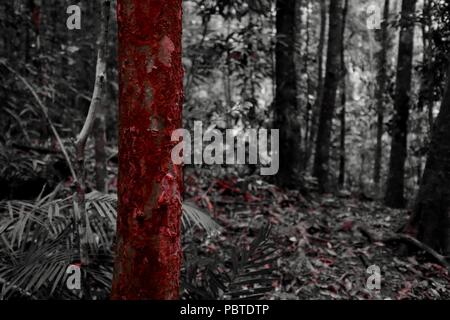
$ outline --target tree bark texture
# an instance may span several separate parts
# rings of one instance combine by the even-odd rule
[[[450,86],[450,68],[447,77],[447,82],[446,89],[439,114],[435,121],[427,160],[419,191],[415,205],[415,209],[411,218],[407,231],[420,240],[445,256],[449,256],[450,252],[450,218],[449,214],[450,196]]]
[[[341,64],[340,55],[342,44],[343,5],[343,0],[338,0],[334,1],[330,1],[329,17],[329,31],[327,55],[326,70],[323,95],[321,106],[318,131],[317,135],[314,168],[314,175],[318,180],[320,192],[329,192],[331,188],[329,178],[330,147],[331,143],[332,120],[334,116],[336,105],[336,98],[338,85],[341,78]]]
[[[180,226],[182,199],[182,166],[174,165],[171,159],[171,151],[176,143],[171,141],[172,132],[182,126],[183,74],[181,58],[182,10],[182,0],[118,0],[119,62],[120,89],[119,106],[119,170],[118,193],[119,198],[116,259],[113,280],[112,299],[128,300],[147,299],[162,300],[177,299],[179,295],[179,283],[182,254],[180,242]]]
[[[381,47],[377,55],[378,72],[377,73],[377,84],[375,96],[377,105],[377,137],[375,150],[374,171],[374,183],[378,191],[380,191],[382,160],[382,152],[383,148],[382,139],[384,132],[384,115],[387,97],[388,80],[387,75],[388,64],[387,63],[387,54],[389,47],[389,36],[388,25],[390,0],[385,0],[383,16],[383,21],[381,25],[380,36],[379,40]]]
[[[308,145],[306,151],[305,157],[308,162],[308,166],[310,165],[315,144],[317,134],[318,124],[320,113],[320,109],[323,93],[323,59],[325,43],[327,12],[326,0],[320,0],[320,24],[319,41],[317,51],[317,67],[318,73],[317,78],[316,97],[313,108],[311,118],[311,126]]]
[[[342,41],[340,57],[341,61],[341,81],[340,102],[341,106],[340,119],[340,141],[339,164],[339,171],[338,184],[340,188],[345,187],[346,169],[346,117],[347,85],[346,81],[347,69],[345,63],[345,48],[344,43],[346,26],[346,22],[348,10],[348,0],[345,0],[343,11],[342,36]]]
[[[294,59],[295,55],[295,45],[296,41],[295,32],[295,0],[277,0],[277,19],[276,24],[277,32],[276,55],[276,93],[274,109],[274,122],[273,127],[280,130],[280,164],[279,171],[276,177],[276,181],[279,186],[288,187],[297,187],[297,179],[300,173],[302,156],[301,149],[301,140],[297,138],[300,136],[299,109],[297,104],[296,89],[296,76]]]
[[[410,102],[412,71],[412,65],[414,37],[414,23],[413,19],[416,5],[416,0],[403,0],[400,27],[400,35],[397,67],[396,90],[394,105],[394,115],[392,123],[392,136],[390,158],[385,200],[386,205],[393,208],[403,208],[405,205],[404,190],[404,182],[405,162],[407,155],[407,139]]]

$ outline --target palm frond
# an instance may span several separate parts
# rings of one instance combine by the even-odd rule
[[[189,229],[193,225],[195,225],[206,231],[210,235],[215,235],[221,231],[221,226],[213,219],[206,213],[202,210],[196,207],[193,203],[189,202],[184,202],[182,206],[183,213],[183,217],[182,221],[183,227],[185,230]]]
[[[73,293],[66,289],[64,284],[67,277],[66,270],[70,264],[79,260],[75,234],[74,218],[75,210],[73,198],[55,199],[55,193],[52,193],[34,202],[24,201],[0,201],[0,289],[0,297],[10,297],[16,295],[27,297],[49,298],[56,294],[60,297],[73,297]],[[91,264],[87,270],[90,280],[93,284],[103,288],[109,288],[112,280],[113,248],[116,227],[117,211],[117,196],[113,194],[103,194],[99,192],[92,192],[86,195],[87,223],[87,236],[89,240],[90,248]],[[211,234],[220,230],[220,226],[207,214],[197,208],[192,203],[183,204],[183,227],[184,231],[195,225],[205,230]]]
[[[255,299],[263,297],[267,293],[273,291],[272,282],[277,279],[274,275],[274,266],[278,259],[278,253],[274,244],[270,239],[270,224],[261,228],[256,237],[248,247],[244,248],[237,246],[233,248],[228,258],[224,258],[220,256],[216,256],[209,259],[204,257],[190,256],[185,262],[185,266],[182,279],[185,296],[190,299]]]
[[[274,271],[273,266],[278,259],[277,250],[269,237],[271,226],[268,224],[261,229],[247,250],[242,250],[234,249],[232,253],[232,268],[233,272],[226,296],[232,299],[254,299],[262,297],[267,293],[273,291],[272,282],[276,279],[272,276]]]

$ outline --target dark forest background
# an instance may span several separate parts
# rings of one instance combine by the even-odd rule
[[[258,165],[220,166],[186,165],[184,176],[182,298],[200,299],[272,298],[277,299],[449,299],[450,213],[450,88],[449,84],[450,6],[447,1],[429,0],[319,0],[187,0],[183,2],[184,127],[193,130],[194,121],[201,120],[211,129],[280,128],[280,170],[275,177],[260,177]],[[78,200],[74,199],[75,187],[67,158],[79,160],[76,139],[86,120],[94,87],[102,18],[100,1],[77,1],[82,13],[81,31],[66,28],[68,0],[3,0],[0,9],[0,299],[77,299],[84,293],[66,288],[67,266],[80,261]],[[113,266],[113,250],[116,220],[118,147],[118,85],[116,6],[112,0],[105,53],[107,79],[91,135],[86,144],[82,162],[85,171],[86,237],[89,248],[89,296],[95,299],[109,298]],[[366,289],[367,267],[374,265],[382,269],[382,289]]]

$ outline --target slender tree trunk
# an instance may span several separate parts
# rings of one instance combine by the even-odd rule
[[[96,112],[100,104],[106,79],[106,63],[107,41],[109,29],[110,7],[110,1],[106,0],[102,0],[100,33],[98,42],[99,44],[96,67],[96,73],[94,89],[88,114],[85,122],[75,144],[76,162],[75,161],[76,173],[76,193],[74,198],[75,218],[79,243],[79,251],[82,276],[82,294],[84,299],[90,299],[89,280],[87,272],[90,262],[90,247],[88,231],[88,221],[87,217],[85,196],[86,192],[85,173],[85,148],[87,140],[92,130]]]
[[[378,70],[377,77],[376,95],[377,107],[377,139],[375,151],[374,170],[374,183],[379,193],[382,189],[380,184],[381,180],[382,156],[383,144],[382,139],[384,132],[384,114],[387,96],[387,70],[388,66],[387,61],[387,53],[389,49],[389,40],[388,25],[390,0],[385,0],[384,6],[383,21],[381,25],[380,43],[381,47],[377,55]]]
[[[183,72],[181,60],[182,0],[118,0],[119,60],[120,89],[119,106],[119,175],[118,190],[119,198],[116,259],[113,279],[112,298],[129,300],[142,299],[151,299],[160,300],[179,298],[179,280],[182,255],[180,240],[180,228],[182,193],[182,166],[172,164],[171,152],[176,143],[171,141],[172,132],[182,126]]]
[[[450,191],[449,187],[450,183],[450,68],[447,77],[447,84],[440,111],[434,126],[427,160],[425,169],[416,201],[415,210],[411,218],[407,231],[431,247],[445,256],[450,256],[450,217],[449,213],[450,197]]]
[[[297,106],[301,106],[302,101],[307,101],[308,97],[307,98],[308,92],[303,90],[301,78],[304,73],[307,78],[308,62],[308,56],[309,34],[308,29],[309,17],[308,10],[306,10],[306,16],[304,24],[303,21],[303,0],[297,0],[295,3],[295,17],[294,21],[295,25],[294,29],[295,39],[295,44],[294,58],[296,77],[296,100]],[[309,111],[308,108],[308,103],[305,103],[306,109],[299,111],[305,115],[305,124],[304,131],[298,137],[299,141],[301,141],[301,145],[303,148],[303,140],[308,134],[308,122],[307,117]],[[303,40],[304,36],[302,32],[303,28],[305,30],[306,38],[304,42]],[[306,9],[308,7],[309,1],[307,0],[305,4]],[[304,160],[302,157],[302,170],[304,167]],[[303,53],[303,44],[305,44],[304,49],[306,53]]]
[[[345,183],[346,156],[346,150],[345,146],[346,136],[346,95],[345,90],[346,92],[346,88],[345,77],[341,86],[341,111],[339,116],[340,120],[340,130],[339,163],[339,174],[338,181],[339,187],[344,187]]]
[[[301,88],[301,82],[300,80],[303,72],[305,73],[306,79],[306,90],[304,95],[306,99],[304,99],[306,106],[303,111],[304,113],[304,122],[305,124],[303,141],[302,148],[304,151],[308,146],[309,136],[311,127],[310,122],[311,104],[310,100],[311,86],[311,80],[309,70],[309,64],[310,54],[309,49],[311,44],[310,33],[310,1],[308,0],[305,4],[306,9],[305,26],[305,51],[303,61],[303,71],[301,67],[299,72],[297,74],[297,88]],[[306,150],[302,154],[302,169],[304,172],[307,168],[308,164],[306,157]],[[299,35],[300,37],[299,42],[302,43],[301,33],[299,30]],[[297,14],[302,15],[302,11],[301,9],[297,11]],[[301,105],[302,99],[297,100],[298,105]],[[297,91],[297,96],[301,97],[298,93],[302,91]],[[299,1],[299,5],[301,5],[301,1]]]
[[[226,35],[227,43],[226,48],[226,58],[225,69],[223,72],[224,95],[224,99],[226,104],[225,112],[226,116],[226,122],[227,128],[233,128],[233,117],[231,116],[231,112],[233,108],[233,96],[232,73],[231,50],[231,45],[229,45],[231,30],[231,21],[229,18],[226,22],[227,25],[226,30],[227,30]]]
[[[41,7],[41,3],[39,2],[36,4],[34,0],[32,2],[32,8],[31,19],[35,34],[36,35],[35,40],[35,47],[34,54],[39,57],[41,53],[42,48],[41,43],[42,38],[41,33],[41,22],[42,16]],[[43,68],[42,63],[40,58],[36,59],[38,69],[41,71]],[[44,81],[42,76],[41,75],[41,79],[42,83]]]
[[[101,192],[106,192],[107,163],[106,146],[106,121],[105,119],[106,105],[102,104],[95,120],[94,125],[95,151],[95,173],[96,189]]]
[[[344,187],[345,183],[346,154],[345,142],[346,138],[346,88],[347,90],[346,81],[346,77],[347,71],[345,63],[345,49],[344,45],[345,35],[346,23],[348,8],[348,0],[345,0],[343,11],[342,36],[342,42],[340,55],[341,63],[341,82],[340,101],[341,105],[340,120],[340,137],[339,168],[339,172],[338,183],[340,187]]]
[[[326,74],[325,79],[323,96],[320,113],[319,124],[316,146],[316,150],[314,166],[314,176],[318,178],[320,192],[329,192],[331,188],[329,180],[329,167],[331,139],[332,121],[335,112],[336,104],[336,95],[341,73],[341,67],[340,55],[342,44],[342,29],[343,21],[342,16],[343,0],[338,0],[334,1],[330,1],[330,14],[329,31],[327,55]]]
[[[299,112],[297,104],[296,89],[296,76],[294,60],[295,52],[295,0],[277,0],[277,19],[276,24],[277,32],[276,55],[276,94],[274,108],[274,128],[280,130],[280,164],[279,171],[276,177],[276,182],[279,186],[288,187],[299,187],[297,179],[301,169],[301,140],[298,138],[300,134]]]
[[[433,38],[431,30],[432,21],[431,12],[431,0],[424,0],[423,9],[422,35],[423,45],[423,60],[422,81],[419,94],[418,108],[421,112],[425,108],[427,111],[429,135],[431,135],[434,120],[433,107],[434,107],[433,94],[434,71],[430,66],[434,57],[433,56],[433,45],[432,47]]]
[[[30,44],[31,42],[30,29],[32,25],[33,18],[32,13],[33,15],[34,5],[34,0],[28,0],[27,3],[27,15],[29,15],[29,19],[25,19],[25,33],[24,50],[25,64],[29,63],[30,61],[30,50],[31,46]],[[20,70],[23,72],[23,71],[27,72],[27,68],[24,65],[24,70]]]
[[[403,208],[405,205],[404,190],[404,180],[405,162],[407,155],[407,141],[408,125],[412,71],[412,64],[414,37],[414,23],[413,19],[415,11],[416,0],[403,0],[402,5],[402,11],[398,58],[396,85],[396,92],[394,104],[394,113],[392,131],[392,137],[389,170],[385,199],[385,204],[390,207],[397,208]]]
[[[6,2],[2,3],[2,14],[4,15],[4,19],[0,21],[0,25],[3,31],[2,34],[2,57],[6,58],[7,59],[9,58],[10,50],[10,38],[12,38],[7,35],[11,33],[10,32],[9,22],[11,18],[10,8],[10,4]]]
[[[94,123],[93,133],[95,141],[95,175],[96,189],[101,192],[107,192],[106,179],[107,181],[107,158],[106,147],[107,143],[106,128],[106,113],[107,111],[113,103],[110,93],[110,87],[106,81],[104,92]],[[109,73],[110,57],[108,54],[105,58],[106,70],[107,70],[106,74],[108,79]],[[105,39],[107,45],[109,43],[109,39]]]
[[[421,112],[425,107],[429,110],[428,106],[432,100],[431,93],[433,81],[433,70],[430,70],[430,64],[432,57],[433,53],[431,43],[432,41],[430,29],[431,27],[430,5],[431,7],[430,1],[424,0],[423,8],[422,13],[423,18],[421,23],[422,31],[423,57],[422,62],[423,66],[421,84],[419,94],[418,104],[418,108]]]
[[[419,137],[418,141],[419,139],[420,146],[424,146],[426,142],[427,133],[425,129],[426,127],[425,123],[424,118],[420,116],[417,120],[417,126],[416,131]],[[420,185],[423,173],[422,172],[423,160],[423,156],[421,151],[418,156],[416,168],[417,168],[416,173],[417,171],[417,185]]]
[[[304,61],[302,61],[302,50],[303,36],[302,32],[303,26],[302,16],[303,12],[303,0],[299,0],[295,2],[295,24],[294,28],[295,40],[294,47],[295,45],[294,57],[296,77],[297,79],[301,79],[302,74],[302,70],[304,67]],[[296,81],[297,104],[300,105],[302,98],[301,94],[302,92],[301,81]],[[307,22],[304,26],[306,27]]]
[[[327,18],[327,11],[326,0],[320,0],[320,28],[319,41],[317,50],[318,68],[318,77],[316,91],[316,97],[312,111],[310,132],[308,144],[305,157],[309,166],[310,159],[312,158],[312,154],[316,137],[317,130],[321,104],[323,92],[323,59],[325,43],[326,24]]]

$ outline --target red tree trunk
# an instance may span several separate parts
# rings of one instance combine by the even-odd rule
[[[171,140],[172,131],[182,126],[182,80],[181,47],[182,13],[181,0],[118,0],[119,60],[120,87],[119,114],[119,201],[117,235],[117,248],[112,293],[112,299],[177,299],[179,295],[179,277],[181,261],[180,230],[182,182],[182,168],[173,164],[171,160],[171,150],[174,144]]]

